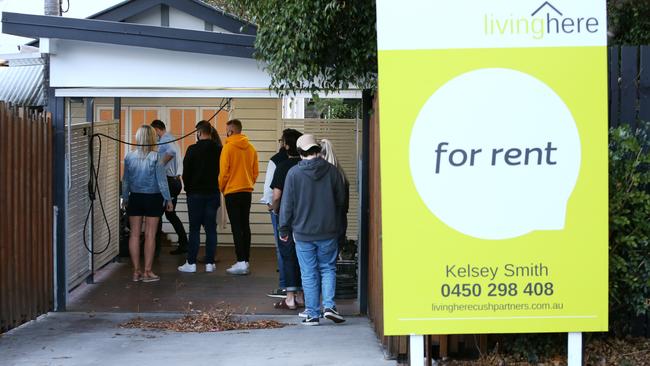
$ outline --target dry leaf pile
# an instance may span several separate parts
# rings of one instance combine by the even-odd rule
[[[650,366],[650,339],[640,338],[626,338],[620,339],[594,340],[585,346],[585,357],[586,365],[591,366]]]
[[[491,354],[481,356],[478,360],[456,360],[450,359],[436,363],[439,366],[531,366],[530,362],[521,360],[515,357],[509,355]],[[531,365],[542,366],[566,366],[566,357],[562,358],[562,357],[557,356],[545,361],[533,364]]]
[[[604,340],[600,339],[592,340],[585,345],[584,354],[584,366],[650,366],[650,339],[642,338],[630,338],[620,339],[613,338]],[[458,360],[450,359],[438,360],[434,365],[441,366],[528,366],[532,365],[541,366],[567,366],[566,354],[553,356],[553,357],[541,360],[536,363],[531,363],[506,354],[499,354],[498,348],[488,354],[482,355],[478,360]]]
[[[136,318],[120,325],[123,328],[147,329],[171,331],[176,332],[216,332],[234,330],[268,329],[281,328],[285,327],[287,324],[272,320],[244,321],[233,315],[233,311],[229,309],[217,309],[204,312],[196,312],[187,314],[180,319],[151,321],[140,318]]]

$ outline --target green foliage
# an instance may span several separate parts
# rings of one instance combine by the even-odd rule
[[[542,360],[560,354],[566,354],[566,345],[567,333],[542,333],[540,334],[506,334],[498,336],[498,343],[504,348],[498,351],[504,354],[510,355],[516,360],[523,362],[527,362],[532,365],[536,365]]]
[[[320,118],[337,119],[351,119],[356,118],[356,108],[352,104],[344,102],[344,99],[322,98],[314,98],[313,104],[319,114]]]
[[[609,268],[610,276],[609,297],[611,330],[620,335],[628,332],[632,319],[648,310],[646,300],[650,294],[648,290],[650,282],[650,155],[648,151],[650,123],[641,123],[641,128],[633,132],[628,126],[611,129],[609,152],[610,229]]]
[[[271,88],[282,94],[299,91],[315,92],[320,91],[330,92],[354,87],[371,88],[375,87],[377,69],[375,0],[212,0],[230,11],[255,23],[258,27],[255,46],[257,59],[264,62],[266,70],[271,76]]]
[[[607,5],[608,13],[609,30],[613,43],[619,45],[645,45],[650,44],[650,0],[609,0]]]
[[[313,92],[320,91],[335,91],[354,86],[374,89],[376,85],[377,63],[375,0],[202,0],[207,3],[216,6],[258,25],[258,35],[256,41],[256,57],[263,62],[272,78],[271,87],[282,94],[292,91],[305,90]],[[607,0],[608,19],[610,40],[614,45],[650,45],[650,0]]]

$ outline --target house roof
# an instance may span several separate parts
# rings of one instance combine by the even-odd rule
[[[127,0],[88,17],[88,19],[106,20],[122,22],[155,6],[164,5],[177,9],[233,33],[238,33],[252,35],[256,34],[257,27],[253,24],[228,13],[221,9],[207,4],[198,0]]]
[[[46,101],[43,83],[44,69],[44,64],[38,53],[38,57],[27,57],[23,59],[18,58],[8,60],[9,67],[0,67],[0,100],[16,105],[25,106],[44,106]]]
[[[52,16],[33,15],[6,12],[2,13],[2,33],[34,38],[49,38],[74,40],[144,47],[187,52],[249,58],[253,56],[255,36],[249,35],[189,30],[118,22],[93,19],[77,19]],[[140,3],[148,0],[136,0],[128,3]]]

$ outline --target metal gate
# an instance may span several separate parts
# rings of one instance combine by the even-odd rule
[[[89,197],[90,159],[89,146],[91,133],[101,133],[115,138],[119,138],[119,123],[115,121],[104,122],[73,124],[66,129],[66,139],[68,146],[67,189],[66,216],[66,273],[68,290],[73,288],[81,283],[97,269],[103,266],[117,256],[119,249],[119,150],[118,143],[104,138],[102,140],[101,155],[99,141],[95,138],[93,152],[95,167],[99,163],[97,182],[99,187],[93,210],[89,215],[90,201]],[[93,256],[89,249],[99,253]]]

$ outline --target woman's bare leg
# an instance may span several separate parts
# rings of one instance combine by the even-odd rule
[[[159,217],[145,217],[145,236],[144,255],[145,259],[144,264],[144,273],[146,277],[154,273],[150,270],[152,269],[153,260],[155,249],[155,239],[158,226]]]
[[[129,242],[129,251],[133,267],[134,274],[141,272],[140,263],[140,239],[142,224],[142,216],[129,216],[130,231]]]

